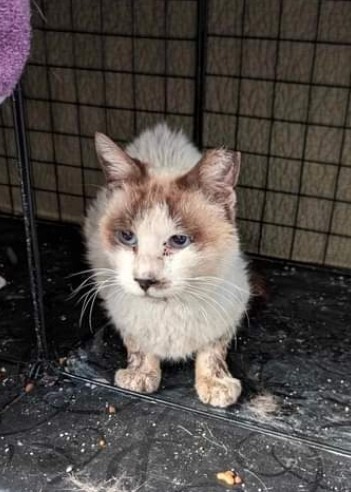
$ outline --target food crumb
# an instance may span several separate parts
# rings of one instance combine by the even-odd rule
[[[34,383],[33,382],[29,382],[25,385],[24,389],[25,393],[31,393],[29,392],[33,391],[34,387]]]
[[[109,404],[107,408],[107,413],[110,414],[116,414],[117,412],[117,410],[115,406],[111,404]]]
[[[2,277],[0,275],[0,289],[1,289],[6,286],[6,280]]]
[[[99,443],[99,447],[101,448],[105,448],[107,444],[106,440],[102,438],[103,439],[100,439]]]
[[[240,476],[230,470],[226,471],[217,473],[217,479],[224,482],[228,485],[239,485],[243,482]]]

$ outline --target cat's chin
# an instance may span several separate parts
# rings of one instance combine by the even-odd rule
[[[166,301],[170,299],[175,297],[175,294],[168,290],[157,290],[159,291],[147,293],[144,297],[152,300]]]
[[[145,293],[146,292],[136,292],[138,291],[128,292],[128,294],[134,296],[132,297],[153,301],[151,300],[158,301],[166,301],[171,299],[175,297],[177,293],[172,291],[171,289],[151,289],[151,290]]]

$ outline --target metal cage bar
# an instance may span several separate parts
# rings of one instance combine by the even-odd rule
[[[20,175],[21,189],[21,193],[25,231],[27,256],[31,295],[32,299],[34,328],[37,347],[37,358],[40,360],[45,360],[49,358],[49,354],[46,336],[44,311],[42,274],[40,258],[40,254],[35,219],[35,203],[32,184],[31,169],[27,143],[25,123],[24,104],[21,86],[20,83],[15,90],[13,96],[13,108],[14,124],[18,157],[18,167]]]

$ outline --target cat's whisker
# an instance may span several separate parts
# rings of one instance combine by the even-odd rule
[[[209,281],[213,280],[212,281],[220,283],[224,283],[231,286],[232,287],[237,290],[242,292],[246,294],[250,294],[250,292],[248,290],[244,289],[241,288],[234,283],[226,279],[220,278],[222,277],[210,276],[202,276],[198,277],[194,277],[193,280],[198,281],[196,280],[201,280],[205,281],[205,280]]]
[[[111,279],[107,279],[102,281],[98,284],[94,284],[92,288],[80,298],[78,302],[85,298],[82,308],[79,321],[79,326],[81,326],[84,315],[90,303],[91,303],[89,315],[89,325],[91,329],[91,323],[92,309],[95,302],[99,293],[100,293],[102,289],[106,288],[112,285],[113,287],[113,283],[111,283]]]
[[[80,285],[73,290],[69,297],[69,299],[73,298],[78,293],[88,285],[98,284],[99,282],[100,281],[105,279],[106,275],[105,273],[104,275],[99,272],[95,272],[95,273],[91,275],[82,281]],[[99,280],[99,276],[102,276],[101,280]]]
[[[220,288],[226,292],[229,296],[229,294],[233,296],[236,301],[239,305],[244,311],[245,316],[247,320],[248,326],[250,326],[250,319],[246,306],[246,299],[243,299],[243,294],[242,296],[241,294],[240,299],[236,297],[234,293],[227,289],[222,286]],[[239,290],[239,295],[240,295],[240,291]]]
[[[185,298],[180,295],[182,294],[176,294],[175,293],[174,298],[182,307],[183,311],[183,313],[189,313],[190,311],[190,307],[188,303],[183,299]],[[206,324],[208,320],[208,317],[205,310],[201,304],[199,307],[200,308],[200,312],[204,320]]]
[[[227,295],[231,295],[236,301],[243,310],[248,323],[248,326],[250,326],[250,320],[246,307],[246,302],[241,295],[240,299],[232,292],[228,289],[223,286],[217,284],[213,284],[217,287],[218,287],[224,291]],[[230,298],[226,297],[229,302]]]
[[[242,304],[246,303],[241,294],[241,291],[239,291],[240,299],[236,296],[236,294],[229,289],[225,286],[224,286],[219,282],[215,282],[201,279],[202,281],[200,282],[200,278],[198,279],[193,279],[189,279],[188,284],[192,284],[192,280],[194,280],[193,285],[195,285],[199,287],[208,287],[208,289],[214,291],[212,292],[219,291],[223,291],[222,294],[225,293],[229,298],[227,297],[228,301],[231,298],[235,299],[235,300],[241,304]]]
[[[75,304],[77,305],[81,303],[82,303],[81,314],[84,311],[86,302],[88,302],[89,298],[95,291],[95,289],[91,289],[90,291],[80,298],[78,302]]]
[[[83,304],[80,315],[79,321],[79,325],[81,328],[83,320],[85,312],[89,304],[90,300],[94,294],[95,293],[95,289],[92,289],[86,297],[83,303]]]
[[[222,256],[224,255],[213,254],[213,255],[209,254],[203,255],[197,254],[196,259],[197,264],[200,265],[204,264],[207,265],[209,260],[216,260],[216,264],[218,267],[221,266],[225,267],[228,266],[233,266],[233,259],[232,257],[228,258]]]
[[[96,286],[96,282],[90,281],[90,279],[87,279],[79,285],[76,289],[74,289],[68,297],[68,299],[72,299],[75,297],[84,289],[91,286]]]
[[[81,297],[76,301],[76,305],[78,305],[80,303],[85,301],[96,289],[96,285],[95,285],[88,290],[88,291],[81,295]]]
[[[88,284],[87,284],[83,287],[90,287],[90,289],[88,291],[81,295],[81,297],[77,300],[76,304],[78,304],[88,295],[97,289],[102,281],[101,281],[99,282],[92,282]],[[103,281],[103,282],[107,282],[105,281]]]
[[[229,280],[222,277],[215,276],[199,275],[201,276],[189,277],[184,277],[184,280],[190,281],[202,281],[206,280],[211,281],[228,284],[229,285],[244,292],[248,294],[250,293],[248,290],[240,288],[236,283],[229,281]]]
[[[82,275],[84,274],[94,272],[92,273],[105,272],[110,272],[111,274],[115,274],[115,272],[113,269],[109,268],[106,268],[101,267],[97,268],[92,268],[84,270],[67,275],[65,278],[69,278]]]
[[[244,309],[245,313],[249,325],[249,317],[246,308],[246,303],[242,296],[239,297],[235,296],[237,295],[222,286],[219,288],[225,291],[221,293],[225,299],[232,303],[233,298],[234,300],[239,306],[239,307]]]
[[[235,300],[244,311],[244,313],[248,323],[248,327],[250,324],[250,319],[246,308],[246,304],[242,299],[238,299],[235,295],[235,294],[229,291],[227,291]],[[224,296],[230,303],[231,299],[225,296]],[[233,320],[232,321],[228,320],[229,324],[232,324]],[[214,300],[211,296],[211,301],[214,302]],[[204,287],[203,285],[202,288]],[[218,304],[221,306],[219,303]]]
[[[243,304],[243,300],[238,298],[235,293],[229,291],[225,291],[225,290],[222,292],[218,289],[220,296],[230,303],[234,301],[236,303],[240,306]],[[199,287],[202,291],[203,290],[209,294],[214,293],[214,290],[212,286],[202,285]]]
[[[216,289],[220,289],[225,291],[232,295],[235,295],[235,293],[226,286],[224,285],[220,282],[213,282],[215,281],[205,279],[201,282],[198,282],[196,279],[194,282],[195,284],[200,285],[205,285],[209,287],[211,287],[215,290]],[[245,293],[240,290],[234,289],[237,290],[238,294],[241,295],[241,300],[242,298],[242,294]]]
[[[244,309],[244,313],[248,323],[248,327],[250,324],[250,320],[246,306],[246,299],[243,299],[243,294],[247,293],[243,290],[239,290],[240,299],[236,297],[234,293],[233,293],[228,289],[223,286],[221,286],[219,287],[227,293],[227,294],[231,294],[236,300],[241,308]],[[241,291],[243,292],[241,295]]]
[[[215,300],[202,291],[201,291],[194,289],[190,289],[188,293],[192,294],[204,302],[208,305],[212,305],[213,308],[217,314],[224,322],[225,325],[231,324],[230,319],[226,316],[228,316],[228,314],[220,303]]]
[[[82,282],[77,288],[75,288],[69,296],[68,299],[72,299],[84,289],[92,285],[95,286],[97,285],[103,280],[111,279],[115,276],[115,272],[111,269],[107,269],[103,268],[105,269],[92,269],[88,270],[93,273],[88,277],[84,280]],[[106,279],[103,277],[106,277],[107,273],[111,276]],[[101,275],[102,279],[102,280],[98,280]]]
[[[117,289],[110,289],[110,292],[108,292],[104,295],[106,295],[106,298],[111,299],[113,296],[117,302],[120,298],[125,297],[126,294],[125,293],[122,289],[120,284],[117,282],[115,282],[111,285],[108,286],[114,287]]]
[[[232,302],[233,300],[238,304],[240,308],[243,308],[249,325],[250,323],[249,317],[246,308],[246,303],[242,296],[240,296],[240,298],[234,293],[223,286],[215,285],[213,290],[213,285],[209,285],[203,284],[199,287],[203,289],[208,286],[210,290],[207,290],[209,293],[212,289],[212,291],[217,288],[220,293],[220,295],[224,297],[228,302]]]
[[[90,305],[89,316],[89,324],[90,332],[93,333],[92,324],[92,313],[94,305],[95,302],[99,293],[99,290],[97,289]]]

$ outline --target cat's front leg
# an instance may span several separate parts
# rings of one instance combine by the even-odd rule
[[[115,374],[115,385],[125,389],[141,393],[153,393],[159,388],[161,377],[160,359],[152,354],[146,354],[141,351],[134,339],[128,337],[124,340],[128,353],[128,363],[127,368],[123,369],[117,370]]]
[[[224,408],[236,403],[241,393],[241,385],[240,381],[231,375],[227,366],[226,360],[228,340],[221,339],[210,344],[196,354],[195,379],[195,388],[200,399],[203,403],[218,407]]]

